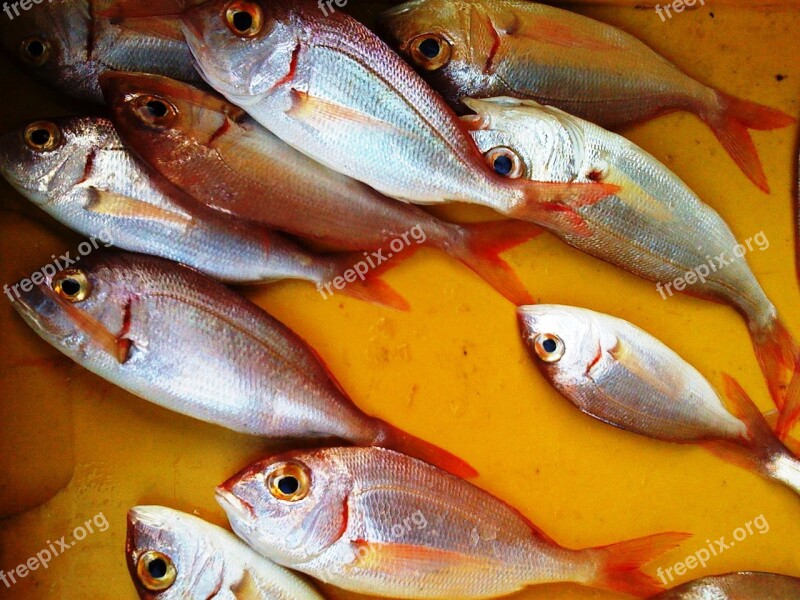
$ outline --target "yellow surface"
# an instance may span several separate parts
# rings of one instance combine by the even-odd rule
[[[463,456],[484,474],[475,483],[513,504],[564,546],[586,547],[667,530],[694,532],[695,537],[651,566],[667,567],[763,513],[770,532],[753,536],[680,579],[747,568],[800,575],[800,500],[785,489],[717,459],[700,448],[669,445],[622,432],[586,417],[551,390],[527,357],[518,337],[513,306],[457,262],[428,249],[387,274],[387,280],[409,300],[413,309],[406,315],[348,299],[323,300],[309,284],[287,283],[249,292],[250,297],[297,331],[320,352],[360,407]],[[26,327],[3,296],[0,306],[0,515],[30,509],[0,521],[0,567],[7,572],[102,510],[112,525],[106,532],[96,532],[9,590],[0,582],[0,598],[136,598],[124,562],[125,513],[135,503],[162,503],[223,524],[225,518],[213,499],[212,487],[264,452],[267,444],[170,413],[113,387],[62,357]],[[506,255],[540,301],[580,305],[626,318],[658,336],[719,385],[722,371],[735,375],[765,411],[771,404],[742,322],[730,308],[686,297],[661,300],[653,285],[586,256],[545,235]],[[796,337],[800,335],[800,309],[793,265],[791,185],[796,128],[754,134],[774,193],[763,196],[737,171],[708,130],[692,115],[676,114],[631,130],[631,137],[671,167],[711,205],[721,212],[741,240],[765,230],[771,247],[747,256],[755,273]],[[800,13],[787,11],[762,12],[716,7],[677,15],[665,24],[650,10],[592,9],[589,14],[633,32],[703,81],[799,115],[800,90]],[[79,239],[54,224],[1,183],[0,284],[12,282],[48,262],[51,254],[76,248]],[[3,64],[0,123],[4,130],[28,119],[73,112],[77,108]],[[612,594],[556,584],[523,592],[518,599],[615,598]],[[334,599],[353,596],[328,590]]]

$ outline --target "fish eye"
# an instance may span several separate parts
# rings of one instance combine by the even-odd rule
[[[133,98],[135,116],[145,125],[157,129],[164,129],[170,127],[174,122],[178,115],[178,110],[174,104],[163,98],[155,96],[145,95],[139,95]]]
[[[52,289],[62,298],[70,302],[75,303],[85,300],[89,295],[91,291],[91,284],[84,272],[76,269],[70,269],[61,272],[55,276],[52,282]]]
[[[558,361],[563,357],[565,350],[565,346],[561,338],[553,334],[539,334],[534,341],[534,349],[537,356],[544,362],[553,363]]]
[[[519,154],[510,148],[506,147],[498,147],[490,150],[484,155],[491,168],[500,176],[514,179],[522,177],[526,173],[526,168]]]
[[[242,0],[238,0],[229,4],[225,11],[225,18],[227,26],[234,34],[245,38],[254,37],[261,32],[263,25],[263,14],[259,5],[254,2]]]
[[[411,57],[416,64],[422,68],[429,71],[435,71],[445,66],[450,62],[452,54],[452,46],[450,42],[441,35],[431,33],[418,36],[411,41],[409,46]]]
[[[279,500],[290,502],[296,502],[305,498],[310,490],[310,474],[306,466],[296,462],[289,462],[276,466],[269,475],[267,479],[267,486],[272,496]]]
[[[54,123],[47,121],[37,121],[27,126],[24,132],[24,139],[27,146],[31,149],[37,152],[43,152],[53,150],[59,146],[62,138],[60,128]]]
[[[20,47],[20,54],[23,61],[34,67],[41,67],[49,60],[51,52],[51,47],[50,43],[43,39],[35,36],[31,36],[23,40]]]
[[[142,554],[137,563],[137,574],[138,578],[144,587],[152,591],[163,591],[172,586],[176,579],[177,575],[177,571],[170,557],[160,552],[151,550]]]

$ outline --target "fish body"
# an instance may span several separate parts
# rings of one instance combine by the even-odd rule
[[[576,226],[566,216],[573,205],[596,200],[610,190],[602,185],[544,184],[509,180],[492,171],[451,110],[416,73],[365,27],[340,11],[325,17],[316,2],[304,0],[285,5],[260,1],[243,3],[227,12],[227,3],[217,0],[184,13],[184,33],[204,78],[209,84],[290,145],[328,167],[364,183],[394,199],[419,204],[463,202],[487,206],[502,213],[554,227]],[[236,27],[250,24],[248,29],[240,32]]]
[[[143,10],[138,16],[127,18],[105,16],[102,9],[111,11],[113,3],[82,0],[52,0],[41,10],[22,11],[12,19],[0,19],[0,30],[5,48],[25,69],[44,82],[71,96],[102,103],[103,98],[99,83],[99,75],[108,71],[131,71],[157,73],[200,84],[202,80],[194,69],[192,56],[183,38],[177,15],[165,16],[150,16]]]
[[[684,281],[688,292],[701,297],[723,302],[735,308],[746,320],[756,354],[776,405],[782,409],[785,403],[795,407],[798,398],[784,401],[797,368],[800,350],[779,317],[776,309],[759,284],[744,257],[747,251],[768,247],[766,236],[754,245],[757,236],[747,241],[750,247],[738,252],[736,238],[719,214],[703,202],[675,174],[649,154],[623,137],[554,108],[511,98],[498,98],[487,100],[464,99],[478,115],[465,118],[479,147],[486,153],[499,148],[520,165],[519,175],[543,180],[582,181],[600,178],[618,185],[620,190],[596,203],[575,208],[590,235],[559,234],[561,239],[578,249],[656,283],[656,288],[665,301],[677,291],[676,280]]]
[[[747,466],[768,478],[781,482],[800,495],[800,460],[776,438],[761,414],[741,388],[730,378],[726,379],[727,393],[734,415],[726,407],[720,395],[698,371],[660,341],[626,321],[586,309],[555,305],[537,305],[519,308],[518,313],[521,333],[535,363],[554,388],[583,412],[611,425],[651,438],[674,442],[694,442],[704,444],[724,458]]]
[[[360,411],[333,380],[313,350],[284,325],[230,289],[192,269],[156,257],[117,252],[102,254],[98,251],[82,258],[80,264],[54,274],[46,273],[44,282],[23,293],[12,305],[39,336],[85,368],[140,397],[171,410],[245,434],[276,438],[339,438],[354,444],[387,444],[421,454],[460,473],[475,475],[473,470],[457,458]]]
[[[282,279],[301,279],[321,285],[354,263],[352,256],[330,257],[311,254],[265,227],[226,215],[198,203],[159,177],[134,157],[120,139],[109,120],[89,117],[34,123],[0,138],[0,172],[22,194],[60,222],[84,235],[110,238],[118,248],[160,256],[188,265],[223,281],[235,283],[264,283]],[[352,288],[342,290],[378,301],[384,300],[379,286],[372,299],[367,287],[356,281]],[[44,145],[37,145],[34,139],[37,135],[50,137]],[[387,291],[385,303],[395,302],[395,297]],[[403,307],[402,298],[395,305]]]
[[[257,462],[217,488],[217,499],[227,513],[234,531],[264,556],[349,591],[399,598],[489,598],[508,594],[537,583],[567,581],[641,594],[656,591],[655,581],[638,571],[638,566],[683,540],[683,534],[664,534],[600,548],[572,550],[559,546],[508,505],[478,488],[425,463],[391,451],[331,448],[283,454]],[[287,478],[295,494],[287,496],[282,489]],[[625,569],[617,560],[628,549]]]
[[[194,199],[223,212],[260,223],[276,229],[346,250],[390,249],[391,242],[413,234],[416,245],[426,243],[458,258],[517,304],[531,297],[498,253],[538,234],[537,228],[516,221],[460,225],[445,222],[412,205],[396,202],[356,181],[323,166],[289,146],[230,103],[184,83],[152,75],[113,73],[101,77],[114,123],[127,144],[154,169]],[[143,100],[163,104],[163,117],[157,117],[141,105]]]
[[[391,41],[453,105],[465,111],[464,97],[487,98],[505,96],[535,100],[609,128],[642,121],[676,109],[694,112],[712,128],[738,166],[764,191],[769,192],[768,184],[748,129],[773,129],[791,124],[793,119],[780,111],[727,95],[693,79],[633,36],[621,30],[567,10],[525,0],[413,0],[384,11],[380,20]]]
[[[211,599],[246,600],[323,600],[322,596],[309,584],[299,577],[260,556],[228,531],[187,513],[159,506],[136,506],[129,511],[127,520],[126,557],[132,580],[141,600],[207,600]]]
[[[758,572],[737,572],[707,577],[691,581],[654,596],[651,600],[794,600],[800,597],[800,578],[770,573]]]

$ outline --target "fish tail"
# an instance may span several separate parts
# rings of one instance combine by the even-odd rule
[[[464,236],[450,250],[452,255],[477,274],[507,299],[516,305],[533,304],[534,300],[518,277],[511,268],[500,256],[502,252],[525,242],[540,234],[542,230],[528,223],[506,220],[481,223],[465,224],[458,226]]]
[[[409,250],[406,255],[398,255],[380,265],[368,262],[362,253],[349,253],[331,260],[320,276],[316,284],[318,292],[327,299],[336,294],[346,295],[357,299],[402,311],[407,311],[410,307],[407,301],[381,278],[381,274],[408,256],[413,253]]]
[[[446,451],[432,444],[405,432],[379,419],[379,433],[372,445],[391,449],[420,459],[459,477],[467,479],[476,477],[479,473],[465,461]]]
[[[785,439],[796,421],[800,418],[800,348],[782,321],[776,317],[768,328],[750,330],[756,355],[774,402],[781,413],[776,426],[776,431],[780,439]]]
[[[769,193],[770,189],[757,150],[748,130],[769,130],[785,127],[793,123],[795,119],[779,110],[745,100],[717,91],[718,104],[714,111],[705,119],[722,145],[737,165],[752,182],[765,193]]]
[[[593,205],[605,198],[618,192],[621,188],[617,185],[604,183],[585,183],[541,182],[526,180],[518,180],[521,187],[522,200],[506,212],[507,216],[521,220],[529,221],[559,232],[586,237],[591,236],[591,230],[577,209],[581,207]]]
[[[641,571],[641,567],[665,552],[677,547],[692,535],[678,532],[670,532],[643,537],[593,549],[601,554],[601,564],[597,575],[591,586],[641,597],[648,597],[664,589],[658,580]]]

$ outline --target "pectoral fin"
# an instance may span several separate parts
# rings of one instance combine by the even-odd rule
[[[190,214],[177,210],[172,210],[159,207],[144,201],[97,188],[91,188],[90,202],[84,208],[91,212],[120,218],[137,219],[166,222],[187,226],[191,225],[192,219]]]
[[[412,577],[416,575],[446,571],[450,575],[468,571],[483,570],[489,571],[500,566],[497,562],[460,553],[424,546],[397,543],[373,542],[362,540],[351,541],[356,555],[356,560],[347,567],[352,568],[388,573],[393,576],[405,576]]]

